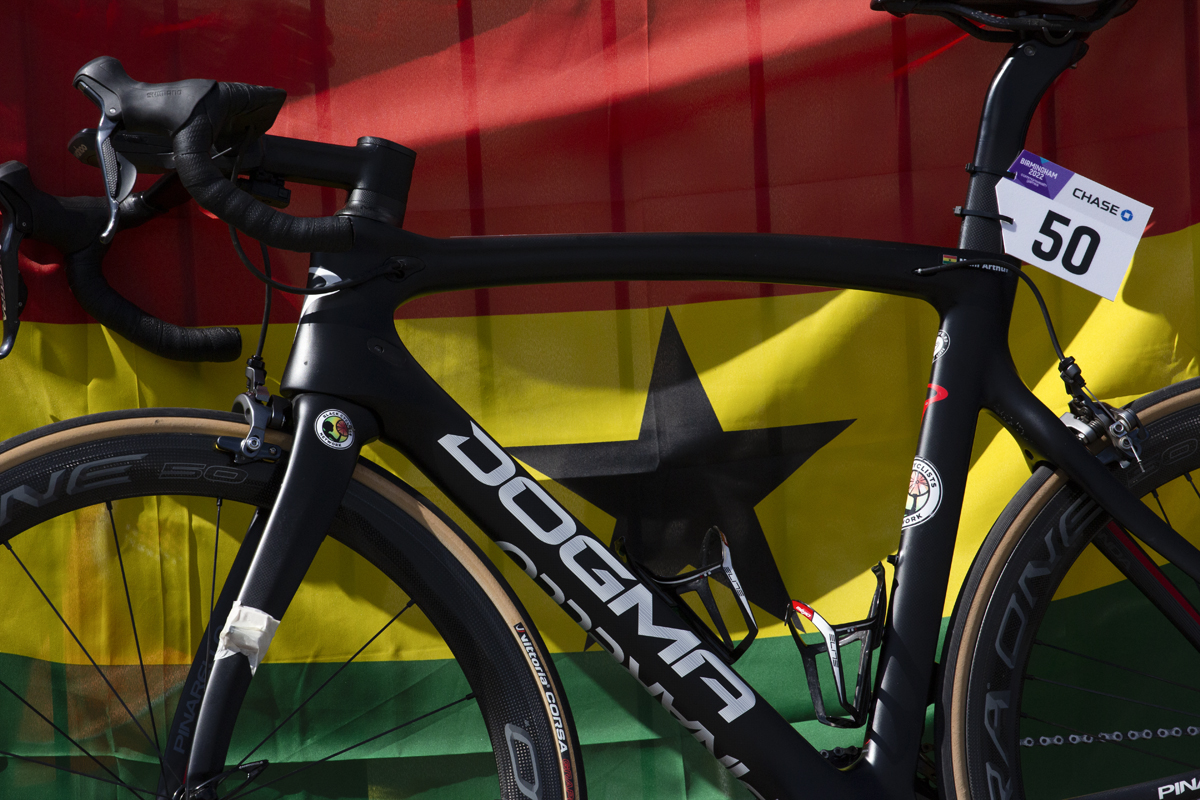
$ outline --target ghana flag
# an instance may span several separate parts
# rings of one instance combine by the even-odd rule
[[[208,2],[161,0],[42,0],[8,3],[0,12],[0,159],[26,162],[40,189],[59,195],[99,194],[100,174],[70,158],[64,145],[77,130],[96,124],[94,107],[70,88],[73,71],[92,57],[112,54],[142,81],[201,77],[282,87],[289,99],[271,133],[349,145],[362,135],[387,137],[419,152],[405,227],[425,235],[699,230],[804,233],[953,245],[982,98],[1004,51],[933,17],[897,19],[850,2],[581,0]],[[398,309],[396,329],[420,362],[496,439],[532,467],[546,489],[601,536],[636,527],[650,500],[667,517],[690,505],[768,546],[778,572],[762,574],[836,623],[863,617],[875,582],[869,568],[896,548],[938,318],[918,301],[868,293],[747,284],[622,282],[481,290],[423,298]],[[1061,338],[1098,396],[1116,404],[1200,373],[1194,243],[1200,204],[1200,29],[1192,0],[1146,2],[1090,39],[1091,54],[1054,85],[1035,114],[1026,148],[1156,209],[1116,303],[1035,271]],[[152,356],[96,324],[72,298],[56,251],[28,242],[19,263],[30,293],[15,351],[0,366],[0,439],[79,414],[154,406],[226,408],[243,385],[242,364],[181,364]],[[374,445],[365,454],[417,487],[473,534],[533,612],[567,682],[594,796],[692,799],[747,795],[698,743],[597,648],[584,652],[585,634],[400,455]],[[326,542],[255,679],[247,741],[259,739],[390,619],[404,602],[344,546]],[[180,325],[239,325],[245,343],[255,341],[263,292],[233,256],[225,226],[191,205],[117,239],[105,260],[108,281],[141,307]],[[360,740],[369,718],[440,678],[446,649],[417,622],[373,641],[306,712],[259,751],[264,759],[301,764]],[[117,527],[137,532],[128,568],[152,588],[133,600],[143,640],[165,654],[156,680],[168,681],[188,664],[208,611],[177,619],[162,598],[201,584],[211,567],[215,509],[184,498],[118,510]],[[479,731],[451,714],[420,744],[377,743],[310,770],[285,791],[318,798],[418,796],[438,771],[487,772]],[[83,579],[118,569],[115,549],[88,553],[73,545],[77,531],[108,524],[101,507],[59,524],[53,546],[27,559],[56,608],[90,621],[89,649],[117,683],[137,687],[124,593],[81,596]],[[990,523],[1029,474],[1019,449],[992,419],[980,420],[945,614]],[[51,688],[99,678],[32,589],[5,601],[4,675],[51,675]],[[762,611],[763,632],[738,669],[818,745],[861,743],[861,731],[839,732],[816,725],[796,649],[779,620]],[[1066,410],[1055,359],[1034,301],[1021,290],[1010,338],[1020,375],[1057,414]],[[265,357],[276,391],[300,309],[297,298],[277,294]],[[75,785],[48,770],[9,762],[0,780],[74,796]],[[345,199],[332,189],[294,187],[291,214],[331,214]],[[249,511],[226,510],[218,568],[227,569]],[[78,709],[65,689],[34,699],[53,719],[68,720]],[[303,282],[305,257],[275,252],[276,277]],[[572,473],[571,454],[605,452],[607,470]],[[0,586],[22,584],[20,566],[0,558]],[[47,733],[46,755],[72,762],[79,755]],[[671,440],[704,457],[667,457]]]

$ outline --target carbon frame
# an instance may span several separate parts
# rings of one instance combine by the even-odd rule
[[[313,254],[313,265],[348,280],[386,266],[391,272],[361,285],[312,299],[305,307],[281,386],[296,401],[318,394],[344,401],[350,417],[407,456],[519,564],[759,797],[909,798],[931,684],[938,634],[978,412],[989,409],[1032,451],[1070,476],[1127,529],[1200,581],[1200,554],[1117,482],[1018,378],[1008,348],[1008,330],[1018,280],[1011,272],[967,267],[921,276],[914,270],[941,264],[945,255],[975,261],[1001,250],[998,222],[977,216],[965,220],[961,250],[850,239],[762,234],[647,234],[483,237],[441,240],[422,237],[356,216],[354,251],[344,254]],[[917,457],[931,465],[942,486],[937,512],[901,531],[864,759],[844,774],[834,769],[715,653],[708,650],[664,600],[632,574],[598,538],[554,501],[415,361],[395,332],[393,309],[420,294],[484,286],[606,280],[665,280],[712,279],[854,288],[920,298],[937,309],[949,345],[932,366],[930,383],[943,388],[946,398],[929,406],[921,428]],[[981,123],[975,161],[991,174],[974,174],[968,199],[970,209],[995,212],[994,183],[1019,149],[1036,103],[1055,75],[1083,54],[1081,42],[1014,46],[993,81]],[[351,461],[310,447],[304,459],[292,456],[283,487],[307,485],[327,468],[340,475]],[[270,592],[253,570],[241,594]],[[228,701],[223,690],[201,712]],[[223,762],[220,744],[209,768]],[[193,774],[204,774],[193,752]],[[291,594],[272,602],[283,609]],[[307,570],[307,561],[283,571]]]
[[[371,251],[405,253],[407,278],[383,278],[313,301],[301,321],[282,386],[288,394],[320,393],[340,397],[375,413],[382,440],[405,454],[492,538],[501,543],[586,628],[739,776],[765,797],[911,797],[911,781],[922,732],[943,605],[977,417],[981,408],[993,411],[1026,446],[1066,472],[1124,526],[1197,577],[1196,551],[1125,490],[1018,378],[1008,350],[1008,328],[1018,279],[1004,272],[968,268],[922,277],[913,270],[941,263],[943,255],[986,259],[984,252],[804,236],[676,234],[488,237],[436,240],[380,228],[393,247]],[[492,269],[517,283],[557,280],[711,278],[810,284],[881,291],[920,298],[937,308],[950,347],[933,363],[930,382],[945,389],[946,399],[928,406],[916,456],[933,465],[942,481],[942,502],[934,516],[902,531],[864,764],[845,775],[834,770],[760,698],[735,717],[743,691],[716,654],[704,655],[699,643],[687,648],[686,623],[612,557],[605,546],[539,488],[531,478],[412,358],[395,332],[392,313],[398,302],[420,293],[481,285],[481,272]],[[515,498],[528,490],[563,521],[551,532],[515,512]],[[314,263],[341,276],[365,268],[357,255],[315,257]],[[710,688],[701,678],[719,679],[733,702]]]

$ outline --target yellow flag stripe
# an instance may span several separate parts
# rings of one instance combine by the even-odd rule
[[[919,301],[851,290],[693,304],[671,308],[673,317],[719,420],[727,431],[853,418],[855,422],[759,504],[756,509],[789,590],[836,623],[863,616],[874,584],[869,567],[895,549],[912,455],[915,450],[938,317]],[[397,330],[422,365],[504,446],[633,440],[638,434],[664,312],[662,308],[476,317],[398,319]],[[1077,358],[1094,393],[1116,404],[1199,373],[1193,263],[1198,226],[1143,240],[1122,293],[1113,304],[1034,270],[1067,353]],[[0,436],[11,436],[52,421],[106,410],[158,406],[228,407],[243,383],[240,364],[180,364],[149,355],[97,325],[26,323],[13,353],[0,367],[7,403]],[[297,603],[319,619],[362,620],[353,630],[324,631],[331,644],[308,639],[311,626],[282,626],[268,659],[282,661],[340,658],[391,615],[346,587],[355,566],[346,553],[323,553]],[[997,423],[984,416],[979,426],[945,611],[949,615],[959,584],[990,525],[1030,473],[1019,448]],[[579,651],[585,635],[400,455],[377,444],[365,453],[413,484],[475,535],[540,622],[552,651]],[[1020,291],[1010,337],[1019,372],[1056,414],[1066,411],[1066,397],[1039,313],[1029,292]],[[211,542],[208,519],[183,501],[167,510],[142,508],[140,520],[167,531],[185,518]],[[613,519],[547,479],[547,488],[601,538],[611,535]],[[269,388],[276,390],[295,326],[276,325],[268,339]],[[16,653],[72,661],[70,649],[33,635]],[[1063,590],[1071,594],[1108,584],[1114,577],[1107,564],[1096,564]],[[63,592],[71,574],[89,568],[84,554],[55,551],[44,566],[67,563],[58,591]],[[376,647],[365,658],[435,657],[440,651],[430,640],[407,656]],[[198,619],[163,622],[182,643],[195,638]],[[175,576],[161,575],[157,591],[170,593]],[[112,658],[125,659],[124,645],[114,644]],[[241,330],[249,342],[258,332],[249,325]],[[763,636],[787,633],[775,624]],[[84,512],[78,525],[97,524]]]

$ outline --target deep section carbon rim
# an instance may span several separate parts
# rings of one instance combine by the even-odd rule
[[[977,597],[971,605],[984,610],[973,639],[961,642],[954,681],[965,696],[960,746],[965,742],[966,776],[955,774],[959,789],[968,784],[971,798],[1059,798],[1089,796],[1135,799],[1200,798],[1200,587],[1116,525],[1089,497],[1045,474],[1047,490],[1034,496],[1014,527],[973,571],[973,579],[991,580],[990,595]],[[1200,543],[1200,499],[1191,472],[1200,468],[1200,409],[1194,400],[1149,425],[1143,467],[1116,468],[1120,479],[1151,508],[1194,544]]]
[[[209,412],[166,412],[155,421],[134,412],[24,438],[0,452],[0,586],[7,612],[0,626],[0,793],[5,797],[170,797],[186,779],[186,757],[205,674],[216,648],[205,634],[210,617],[222,622],[222,586],[237,569],[238,544],[254,530],[278,485],[283,465],[235,465],[212,445],[216,434],[227,435],[233,417]],[[574,751],[561,753],[557,731],[524,643],[544,655],[542,643],[477,552],[399,483],[364,465],[358,471],[326,545],[256,677],[239,716],[219,797],[339,796],[522,797],[534,784],[543,798],[569,796],[577,769]]]

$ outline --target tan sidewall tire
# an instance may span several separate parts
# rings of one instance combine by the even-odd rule
[[[513,592],[466,534],[395,477],[364,461],[356,468],[353,479],[358,488],[354,493],[370,492],[389,505],[388,518],[398,520],[406,518],[437,540],[420,546],[443,550],[443,559],[459,566],[465,580],[477,586],[500,618],[513,642],[511,652],[521,657],[509,659],[529,672],[527,684],[540,686],[547,677],[552,682],[560,709],[550,710],[548,692],[536,691],[547,726],[552,732],[559,713],[567,712],[567,752],[552,766],[557,775],[557,790],[549,794],[571,800],[583,796],[577,741],[558,680],[543,642]],[[99,415],[93,420],[82,418],[21,437],[0,452],[0,488],[4,475],[40,458],[81,446],[92,446],[112,439],[114,451],[118,451],[117,441],[135,437],[185,435],[207,441],[218,436],[244,436],[246,425],[227,414],[197,410],[164,409],[161,415],[144,410],[122,414]],[[277,431],[268,431],[267,441],[288,448],[292,437]],[[548,674],[539,674],[526,648],[530,647]],[[523,642],[517,630],[522,627],[529,633],[529,640]],[[67,497],[53,499],[55,505],[70,503]],[[87,499],[86,505],[104,500],[102,496]],[[405,529],[405,524],[397,521],[396,529]],[[13,525],[21,530],[20,518]],[[353,502],[348,491],[347,503]],[[65,508],[54,513],[67,513]]]
[[[949,685],[943,684],[940,697],[944,707],[941,719],[944,728],[941,757],[948,758],[953,780],[948,781],[945,769],[939,772],[939,786],[943,796],[960,800],[988,800],[971,797],[967,768],[966,735],[967,696],[972,662],[986,609],[1006,564],[1025,532],[1046,506],[1067,483],[1065,473],[1056,472],[1031,478],[1031,483],[1041,481],[1039,486],[1026,486],[1034,491],[1002,530],[992,529],[979,553],[987,553],[986,561],[975,564],[970,571],[951,622],[946,650],[943,656],[943,674],[952,661],[953,669]],[[1200,404],[1200,390],[1192,390],[1163,400],[1140,411],[1138,415],[1143,424],[1147,425],[1167,416]],[[965,592],[977,581],[968,598]],[[963,619],[961,632],[957,631],[959,619]]]

